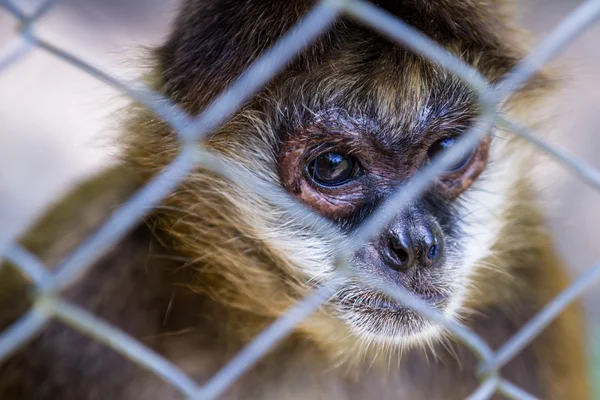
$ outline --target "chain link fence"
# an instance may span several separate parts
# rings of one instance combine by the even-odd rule
[[[522,137],[555,159],[594,188],[600,190],[600,172],[562,150],[539,140],[530,130],[500,113],[500,107],[536,72],[590,25],[600,18],[600,0],[589,0],[578,7],[557,26],[536,49],[498,83],[493,86],[475,70],[402,21],[364,0],[322,0],[271,48],[259,58],[223,93],[218,96],[197,116],[188,116],[169,100],[141,85],[122,81],[87,63],[36,34],[36,22],[51,11],[56,1],[44,1],[32,12],[26,13],[15,0],[0,0],[0,5],[20,22],[19,35],[0,50],[0,73],[14,65],[33,49],[42,49],[110,85],[154,112],[177,131],[182,143],[181,151],[175,160],[111,216],[96,233],[75,250],[51,272],[32,254],[16,243],[0,243],[0,255],[15,265],[38,288],[31,310],[0,335],[0,362],[41,331],[51,319],[57,319],[96,339],[153,372],[173,386],[188,399],[217,399],[236,380],[276,344],[292,331],[297,323],[324,304],[352,272],[347,262],[358,246],[382,230],[397,212],[421,194],[436,177],[456,162],[495,125]],[[477,93],[481,114],[477,122],[452,150],[444,153],[395,193],[368,219],[357,229],[351,241],[337,247],[336,260],[339,277],[315,290],[262,332],[206,383],[195,382],[167,360],[120,330],[60,297],[61,290],[73,283],[100,257],[134,227],[147,213],[180,184],[187,174],[200,165],[234,180],[252,181],[257,191],[279,205],[302,215],[330,238],[335,232],[327,222],[288,196],[281,196],[282,189],[257,181],[250,174],[222,162],[219,157],[202,148],[201,141],[227,120],[293,58],[329,27],[343,13],[435,62],[464,80]],[[496,352],[465,325],[448,319],[405,291],[388,287],[378,288],[407,306],[443,325],[470,348],[480,361],[479,375],[481,384],[469,399],[486,399],[498,392],[511,399],[530,399],[534,397],[501,377],[499,370],[551,323],[553,319],[600,277],[600,262],[590,268],[554,299]]]

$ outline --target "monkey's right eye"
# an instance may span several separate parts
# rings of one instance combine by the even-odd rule
[[[348,182],[358,175],[360,171],[359,165],[355,158],[349,155],[331,152],[319,155],[307,165],[307,172],[309,177],[316,183],[323,186],[340,186]]]

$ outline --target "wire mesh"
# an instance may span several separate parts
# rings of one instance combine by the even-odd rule
[[[51,10],[56,1],[44,1],[31,13],[24,12],[15,1],[3,0],[0,5],[21,22],[18,36],[0,50],[0,73],[14,66],[33,49],[42,49],[110,85],[157,114],[180,135],[182,149],[178,157],[109,218],[102,227],[58,265],[57,271],[51,272],[32,254],[15,242],[2,247],[2,256],[19,268],[38,290],[31,310],[0,335],[0,362],[35,336],[52,319],[57,319],[112,348],[165,380],[187,398],[214,399],[222,394],[280,340],[290,333],[299,322],[325,303],[338,286],[352,273],[346,262],[359,245],[378,233],[398,212],[426,189],[446,168],[457,161],[495,125],[512,132],[553,157],[594,188],[600,190],[600,173],[564,151],[540,140],[526,128],[499,113],[500,106],[518,90],[537,70],[549,61],[590,25],[600,18],[600,0],[589,0],[578,7],[557,26],[547,38],[501,81],[493,86],[477,71],[401,20],[365,0],[322,0],[271,48],[262,55],[225,91],[221,94],[197,117],[190,117],[168,99],[142,85],[122,81],[38,36],[35,31],[36,22]],[[288,196],[282,196],[282,189],[259,181],[242,170],[228,165],[198,144],[200,139],[212,133],[265,85],[299,53],[343,14],[348,15],[433,61],[462,79],[476,92],[482,113],[477,122],[458,142],[454,148],[438,157],[386,201],[353,235],[352,240],[337,244],[337,263],[339,277],[315,290],[261,333],[213,377],[200,386],[170,362],[125,333],[61,298],[60,291],[71,284],[114,244],[126,234],[179,185],[187,174],[199,165],[231,178],[253,183],[253,188],[280,206],[302,214],[307,222],[332,238],[335,232],[328,222]],[[385,287],[378,288],[408,307],[442,324],[470,348],[479,359],[481,384],[469,399],[487,399],[497,392],[513,399],[530,399],[534,397],[501,377],[498,371],[543,330],[563,310],[600,277],[599,262],[556,297],[495,353],[481,337],[459,322],[452,321],[402,289]]]

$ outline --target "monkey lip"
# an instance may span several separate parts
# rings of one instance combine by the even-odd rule
[[[358,294],[344,297],[340,299],[340,303],[345,306],[358,309],[369,310],[395,311],[400,312],[411,310],[400,302],[380,292],[374,291],[369,291]],[[436,309],[443,308],[446,304],[448,300],[448,296],[441,294],[437,292],[408,290],[409,293],[416,297],[427,305]]]
[[[393,299],[381,292],[373,290],[359,290],[353,291],[349,290],[343,295],[337,298],[338,310],[342,319],[354,329],[359,336],[366,334],[373,338],[379,338],[383,340],[397,340],[401,338],[412,340],[436,325],[432,320],[413,309]],[[411,294],[424,301],[426,305],[443,313],[449,301],[449,296],[436,293],[432,291],[426,291],[418,292],[414,290],[408,290]]]
[[[443,306],[448,297],[439,294],[429,293],[417,294],[419,293],[414,293],[418,299],[422,300],[423,302],[431,307],[437,308],[439,306]],[[400,302],[393,300],[384,300],[386,299],[380,301],[380,307],[384,309],[399,310],[405,309],[409,307],[403,306]]]

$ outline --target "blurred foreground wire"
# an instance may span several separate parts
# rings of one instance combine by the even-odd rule
[[[45,50],[110,85],[150,109],[172,126],[180,136],[183,150],[174,161],[111,216],[99,230],[65,259],[52,273],[34,256],[15,243],[2,246],[3,256],[14,264],[32,281],[39,291],[31,311],[0,335],[0,361],[7,357],[39,332],[51,318],[55,318],[94,338],[155,373],[189,398],[212,399],[224,393],[236,379],[254,364],[273,346],[293,330],[296,324],[326,302],[339,283],[351,273],[345,262],[359,245],[380,231],[398,211],[423,192],[431,182],[482,138],[492,125],[498,125],[513,132],[558,160],[596,189],[600,190],[600,173],[561,150],[541,141],[519,124],[499,114],[500,106],[509,98],[542,66],[550,60],[587,27],[600,18],[600,0],[590,0],[578,7],[548,36],[546,40],[498,84],[492,86],[479,73],[410,26],[369,2],[360,0],[322,0],[274,46],[254,62],[225,92],[220,95],[197,117],[188,116],[169,100],[143,86],[124,82],[38,36],[35,31],[36,22],[52,9],[54,1],[43,1],[33,13],[25,13],[15,1],[3,0],[0,4],[21,23],[18,37],[0,49],[0,73],[15,66],[34,48]],[[263,332],[210,380],[201,384],[194,381],[165,359],[118,329],[60,298],[60,291],[72,283],[114,244],[126,234],[195,168],[200,165],[230,177],[252,183],[255,189],[281,205],[301,212],[326,235],[334,233],[328,223],[292,199],[282,199],[280,188],[271,187],[227,166],[197,143],[200,139],[210,134],[230,117],[292,59],[330,26],[342,14],[348,15],[434,61],[468,83],[478,95],[482,113],[478,121],[451,151],[446,152],[385,202],[354,234],[353,246],[339,245],[337,255],[340,281],[335,280],[313,292]],[[476,354],[480,361],[481,386],[472,394],[471,399],[487,399],[497,391],[512,399],[529,399],[534,397],[501,378],[499,370],[536,336],[563,310],[600,277],[600,262],[557,297],[496,352],[466,326],[449,320],[400,289],[380,288],[407,306],[441,323]]]

